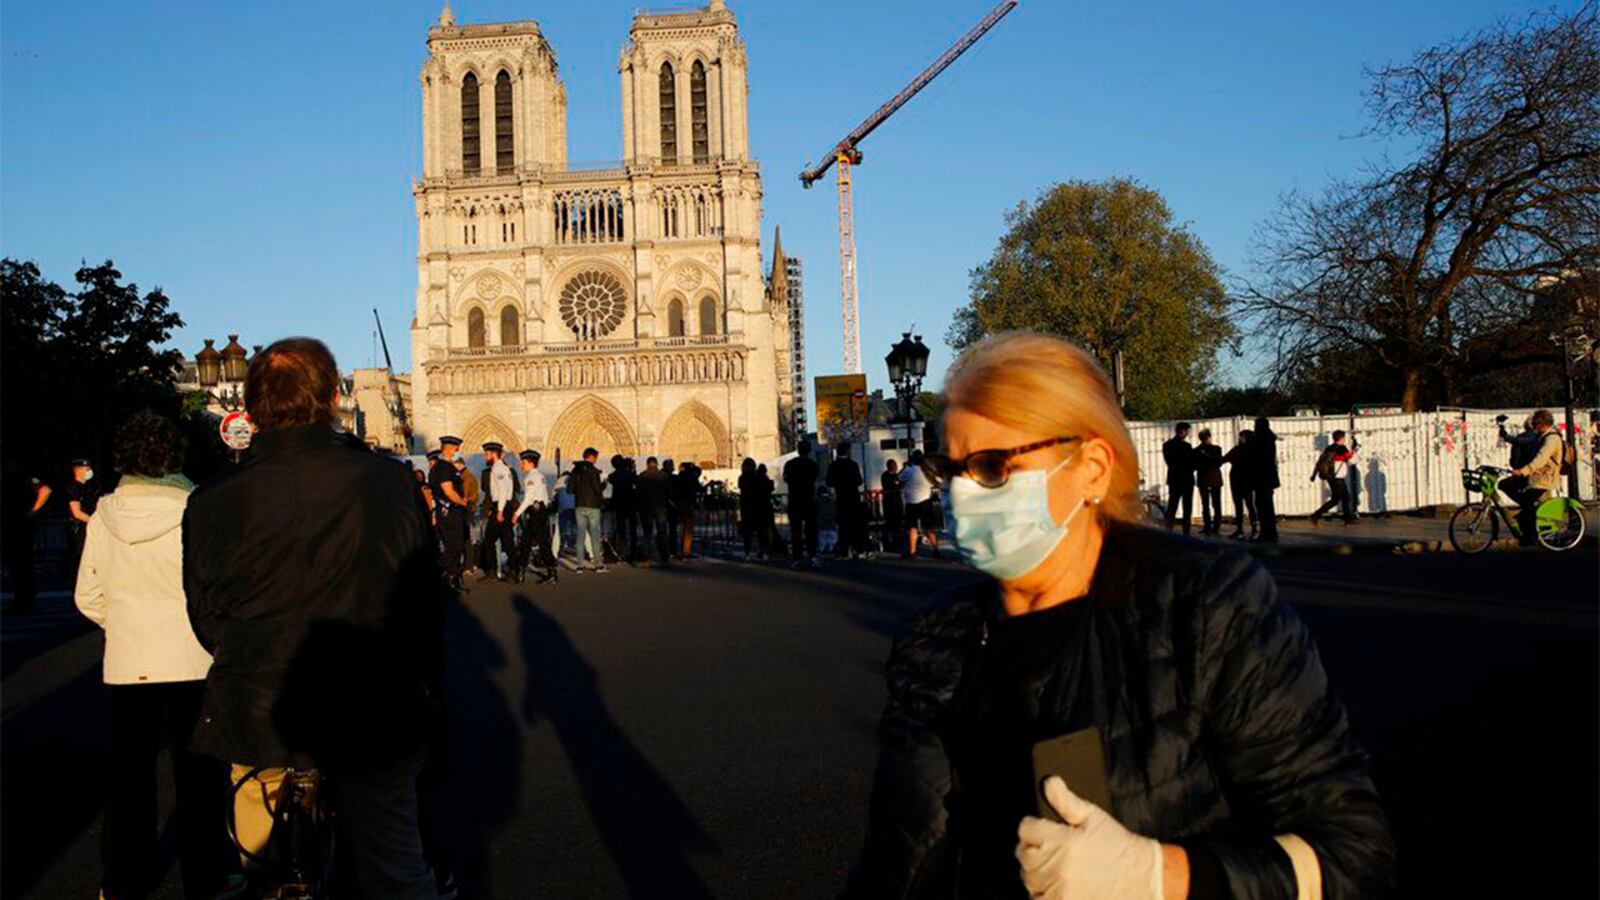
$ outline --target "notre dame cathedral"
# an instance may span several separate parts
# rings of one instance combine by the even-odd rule
[[[428,58],[422,69],[423,173],[413,189],[418,223],[418,284],[413,328],[413,397],[418,441],[430,447],[445,432],[463,436],[470,451],[488,439],[572,460],[588,445],[603,453],[693,460],[705,468],[735,467],[744,455],[768,460],[787,449],[794,396],[786,293],[765,291],[760,254],[762,191],[758,166],[748,153],[746,56],[734,16],[719,0],[700,10],[635,15],[620,65],[622,158],[613,168],[574,170],[566,164],[566,94],[553,49],[534,21],[458,25],[448,5],[428,34]]]

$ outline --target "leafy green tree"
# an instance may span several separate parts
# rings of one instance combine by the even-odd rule
[[[1101,182],[1074,181],[1053,186],[1032,203],[1021,203],[1006,215],[1007,229],[990,259],[971,272],[970,302],[957,311],[946,340],[957,352],[989,334],[1022,329],[1060,335],[1089,351],[1109,369],[1116,350],[1123,352],[1127,411],[1131,417],[1160,419],[1190,415],[1213,374],[1217,351],[1234,338],[1219,268],[1201,242],[1174,219],[1160,194],[1125,178]]]
[[[4,409],[0,440],[4,458],[57,472],[69,456],[89,455],[109,470],[107,454],[117,427],[135,412],[145,409],[182,419],[182,398],[172,382],[183,358],[179,350],[161,349],[182,321],[159,288],[143,293],[133,283],[124,283],[112,262],[78,269],[75,277],[80,289],[74,293],[44,279],[33,262],[0,259],[0,339],[4,342],[0,363],[0,409]]]

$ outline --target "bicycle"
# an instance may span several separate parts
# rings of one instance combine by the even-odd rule
[[[316,769],[284,769],[276,797],[258,777],[268,771],[267,767],[256,766],[232,783],[225,822],[229,839],[246,863],[245,882],[226,896],[258,898],[265,900],[321,900],[330,896],[334,884],[335,866],[335,834],[323,777]],[[260,803],[272,822],[266,846],[252,850],[242,842],[235,817],[238,794],[245,790],[260,790]]]
[[[1521,526],[1499,499],[1499,482],[1510,470],[1492,466],[1462,469],[1463,486],[1471,493],[1483,493],[1483,499],[1465,504],[1456,510],[1449,522],[1449,539],[1456,551],[1469,554],[1481,552],[1498,540],[1499,525],[1503,520],[1511,536],[1523,538]],[[1556,495],[1540,503],[1535,512],[1535,539],[1547,549],[1558,552],[1572,549],[1582,541],[1586,528],[1583,504],[1571,498]]]

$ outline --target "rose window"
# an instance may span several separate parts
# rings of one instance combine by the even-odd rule
[[[569,281],[560,293],[559,310],[562,319],[579,341],[596,340],[613,332],[622,322],[626,313],[626,294],[621,284],[611,275],[597,271],[587,271],[580,273]]]

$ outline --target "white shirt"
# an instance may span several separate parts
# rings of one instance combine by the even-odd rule
[[[500,506],[508,506],[515,498],[516,478],[509,465],[503,459],[495,461],[491,469],[488,488],[491,503]]]
[[[536,467],[522,473],[523,485],[523,499],[515,514],[518,519],[536,502],[548,505],[550,501],[550,489],[548,480]]]
[[[925,502],[931,498],[933,487],[931,482],[920,465],[909,464],[901,470],[901,484],[905,505],[910,505]]]
[[[191,486],[125,479],[115,492],[101,500],[88,526],[74,597],[78,610],[105,631],[104,682],[110,684],[136,684],[204,680],[213,661],[196,638],[189,621],[182,574],[182,519]]]

